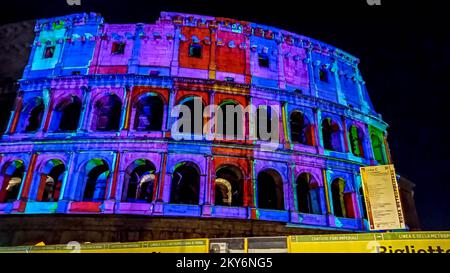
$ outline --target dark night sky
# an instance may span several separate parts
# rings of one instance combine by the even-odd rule
[[[443,1],[434,0],[430,1],[382,0],[382,6],[376,7],[367,5],[365,0],[301,0],[293,1],[275,0],[271,3],[267,1],[228,1],[186,0],[182,1],[120,0],[82,0],[82,7],[68,6],[66,0],[34,1],[15,0],[10,7],[2,6],[0,23],[12,22],[57,16],[86,11],[100,12],[105,18],[106,22],[119,23],[154,22],[158,17],[160,11],[174,11],[234,18],[279,27],[323,41],[347,51],[361,59],[360,69],[366,81],[371,98],[376,109],[390,126],[389,133],[389,142],[396,169],[403,175],[416,183],[416,202],[423,229],[436,230],[450,230],[450,125],[450,106],[447,100],[450,90],[448,81],[450,77],[450,20]]]

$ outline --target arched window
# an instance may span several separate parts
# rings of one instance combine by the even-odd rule
[[[176,167],[172,175],[172,177],[170,203],[181,204],[199,204],[200,174],[196,165],[188,162],[183,162]]]
[[[94,108],[94,113],[93,118],[92,129],[98,131],[115,131],[119,130],[121,115],[121,110],[122,104],[120,99],[114,94],[109,95],[105,96],[100,99],[96,101]]]
[[[349,135],[352,153],[354,155],[360,157],[364,157],[363,141],[364,135],[362,131],[358,126],[352,125],[349,129]]]
[[[327,118],[322,121],[322,134],[324,147],[325,149],[334,151],[341,152],[343,151],[342,146],[341,136],[341,132],[338,124],[330,118]]]
[[[258,208],[271,209],[280,210],[284,210],[284,201],[283,184],[282,179],[280,175],[277,171],[270,169],[259,173],[257,178],[258,196]]]
[[[346,217],[345,204],[344,199],[345,181],[342,179],[338,178],[333,181],[331,186],[334,215],[338,217]]]
[[[3,172],[2,171],[4,177],[0,194],[0,203],[11,202],[16,201],[19,197],[19,193],[22,182],[24,178],[25,168],[23,161],[19,160],[15,160],[11,162],[4,165]]]
[[[291,139],[293,143],[297,143],[306,145],[313,146],[313,128],[309,121],[305,115],[298,111],[291,112],[290,119]]]
[[[203,133],[203,128],[204,122],[203,117],[204,105],[201,98],[197,96],[193,97],[190,97],[186,99],[182,102],[182,105],[184,105],[188,107],[190,111],[190,128],[184,128],[184,124],[180,129],[180,133],[185,134],[189,134],[187,133],[198,135],[202,135]],[[183,113],[181,111],[178,118],[180,119],[183,117]],[[196,109],[194,108],[198,107],[201,109]]]
[[[72,132],[77,130],[81,112],[81,100],[76,96],[72,96],[64,100],[56,107],[52,115],[52,121],[50,124],[50,131],[68,132]]]
[[[242,138],[243,136],[242,128],[243,122],[243,112],[239,111],[238,104],[231,101],[221,103],[220,107],[222,111],[222,117],[218,116],[223,120],[217,120],[217,125],[221,127],[219,127],[219,134],[223,135],[222,139],[238,139],[238,137]],[[229,129],[231,130],[227,130],[227,126]]]
[[[307,173],[301,173],[296,182],[297,186],[297,196],[298,208],[299,212],[311,214],[321,214],[322,212],[320,204],[320,189],[318,183],[314,179],[311,174]]]
[[[380,164],[382,165],[386,163],[383,148],[383,144],[380,137],[379,137],[374,134],[372,134],[371,137],[371,142],[375,160]]]
[[[334,179],[331,185],[332,197],[334,215],[338,217],[350,218],[354,218],[355,216],[353,205],[353,193],[349,192],[345,192],[346,181],[341,178]]]
[[[109,167],[106,161],[102,159],[97,158],[95,159],[91,159],[87,164],[85,168],[85,175],[86,173],[85,181],[85,185],[83,193],[83,201],[100,201],[104,200],[105,196],[107,181],[109,177],[110,173]]]
[[[37,201],[50,202],[55,202],[59,200],[62,183],[65,171],[65,165],[61,160],[57,159],[53,159],[48,161],[45,165],[41,174],[41,178],[37,197]]]
[[[139,131],[161,131],[162,127],[164,110],[164,106],[163,102],[159,96],[155,95],[143,95],[137,102],[135,106],[136,108],[136,113],[134,123],[134,130]]]
[[[44,114],[45,106],[43,101],[42,98],[35,98],[30,101],[30,103],[25,107],[24,111],[25,115],[25,122],[24,131],[27,132],[34,132],[38,130],[41,126],[43,114]]]
[[[149,160],[143,159],[138,159],[133,162],[126,170],[126,172],[122,194],[122,202],[151,202],[153,198],[153,192],[154,186],[156,182],[156,176],[155,174],[156,170],[153,164]]]
[[[242,173],[238,167],[228,165],[220,168],[216,171],[215,188],[215,205],[224,206],[243,206],[243,177]]]

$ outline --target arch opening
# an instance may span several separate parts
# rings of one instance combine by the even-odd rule
[[[172,177],[170,203],[179,204],[199,204],[200,184],[200,174],[198,170],[197,166],[192,163],[188,162],[185,162],[178,164],[174,170]]]
[[[203,130],[204,122],[203,115],[205,106],[200,97],[194,96],[187,99],[181,104],[188,107],[190,112],[190,128],[185,128],[184,123],[179,129],[180,134],[203,135]],[[184,118],[183,116],[183,112],[180,112],[178,119]],[[200,111],[194,109],[199,106],[201,107]]]
[[[44,202],[55,202],[59,200],[62,183],[66,169],[64,164],[61,160],[57,159],[52,159],[47,162],[41,175],[41,182],[39,187],[38,192],[37,200]]]
[[[318,184],[314,179],[312,175],[308,173],[303,173],[298,176],[296,183],[297,187],[296,189],[297,193],[297,200],[298,208],[299,212],[311,214],[322,214],[320,195],[320,188]]]
[[[353,204],[353,193],[349,192],[345,192],[346,183],[344,179],[340,178],[333,179],[331,186],[333,207],[334,215],[338,217],[351,218],[355,218],[355,214]]]
[[[291,139],[293,143],[303,144],[306,145],[313,146],[313,127],[307,117],[302,113],[298,111],[291,112],[290,119]]]
[[[11,202],[16,201],[19,197],[20,188],[25,174],[25,168],[24,164],[22,160],[15,160],[11,162],[6,164],[3,170],[3,175],[4,177],[2,187],[0,194],[0,203]]]
[[[375,135],[376,134],[372,134],[371,137],[371,141],[374,157],[378,164],[382,165],[386,164],[385,156],[383,146],[383,144],[380,137]]]
[[[122,102],[114,93],[109,95],[105,96],[96,101],[94,108],[94,113],[93,118],[92,129],[96,131],[115,131],[119,130],[121,115]]]
[[[215,205],[224,206],[243,206],[243,175],[240,169],[234,166],[228,165],[220,168],[216,171],[215,188]]]
[[[352,125],[349,129],[349,135],[351,147],[352,154],[358,157],[364,157],[364,152],[363,143],[364,135],[362,131],[358,126]]]
[[[77,130],[82,108],[81,100],[76,96],[71,96],[71,97],[61,102],[55,109],[53,116],[53,121],[51,125],[50,131],[67,132],[73,132]]]
[[[136,112],[134,124],[134,130],[139,131],[161,131],[162,127],[164,110],[164,104],[162,100],[158,96],[154,95],[155,96],[144,96],[139,99],[136,104]]]
[[[360,186],[359,191],[361,199],[363,213],[363,217],[364,219],[368,219],[368,216],[366,204],[364,194],[363,188],[361,187]]]
[[[156,169],[150,161],[146,159],[136,159],[126,170],[125,178],[122,197],[122,201],[125,202],[139,203],[140,202],[150,202],[153,200],[153,196],[154,186],[156,182],[156,174],[155,176]]]
[[[270,169],[271,170],[261,171],[258,175],[257,179],[258,193],[258,206],[259,208],[279,210],[284,210],[284,201],[283,184],[282,179],[280,175],[277,171]]]
[[[243,136],[242,127],[242,123],[243,115],[242,111],[239,111],[238,104],[234,102],[230,101],[224,103],[219,106],[221,110],[222,114],[221,120],[218,121],[219,126],[219,134],[221,134],[223,139],[237,139]]]
[[[343,151],[342,144],[341,136],[341,132],[338,124],[330,118],[327,118],[322,121],[322,134],[324,147],[325,149],[334,151],[341,152]]]
[[[101,201],[105,199],[106,188],[108,179],[110,174],[108,163],[102,159],[97,158],[95,159],[91,159],[87,164],[85,168],[86,180],[84,189],[83,194],[83,201]]]
[[[42,98],[34,98],[28,105],[25,109],[26,113],[25,111],[26,120],[24,132],[34,132],[38,130],[41,126],[43,116],[45,108],[44,102],[43,102]]]

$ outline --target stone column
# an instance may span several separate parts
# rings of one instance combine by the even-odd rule
[[[307,68],[309,80],[310,84],[309,83],[310,88],[310,92],[311,96],[319,97],[318,90],[315,79],[315,71],[312,62],[312,48],[311,46],[306,49],[306,57],[303,61],[307,64]]]
[[[375,160],[373,156],[373,149],[371,143],[370,134],[369,129],[367,124],[364,124],[363,130],[364,138],[363,140],[364,144],[363,146],[365,147],[364,150],[364,157],[365,159],[370,161],[372,165],[375,161],[373,160]]]
[[[82,87],[83,93],[82,111],[81,112],[77,131],[87,132],[89,130],[90,122],[89,117],[92,110],[91,107],[92,101],[91,103],[92,97],[92,92],[90,87]]]
[[[288,111],[288,102],[283,102],[282,107],[282,121],[284,137],[284,145],[286,149],[291,149],[292,145],[291,135],[290,133],[291,131],[289,118]]]
[[[326,169],[322,169],[322,173],[324,186],[325,194],[326,208],[326,212],[327,216],[332,214],[332,208],[331,203],[332,199],[331,198],[331,193],[329,187],[328,179]]]
[[[211,45],[210,48],[210,55],[209,72],[209,79],[216,79],[216,36],[217,34],[216,29],[214,29],[210,28]]]
[[[321,120],[321,110],[317,108],[313,108],[313,112],[315,121],[314,122],[316,125],[315,144],[315,145],[317,148],[318,153],[323,153],[324,148],[322,131]]]
[[[258,198],[257,196],[258,192],[257,183],[257,179],[255,171],[255,167],[256,161],[255,159],[251,159],[251,181],[250,188],[249,192],[251,197],[251,203],[250,203],[252,208],[258,207]]]
[[[285,89],[286,87],[286,82],[284,68],[284,58],[282,48],[282,44],[283,44],[281,40],[277,40],[277,48],[278,70],[278,87],[281,89]]]
[[[46,89],[47,91],[44,90],[45,94],[46,93],[44,97],[47,101],[48,100],[46,104],[46,109],[43,118],[43,123],[44,121],[42,132],[45,133],[47,132],[50,124],[51,116],[52,118],[53,109],[54,105],[53,90],[49,89]]]
[[[107,196],[105,196],[105,200],[110,200],[114,201],[115,199],[118,180],[119,172],[121,157],[121,152],[117,151],[114,156],[114,163],[112,173],[113,175],[110,181],[111,181],[109,186],[108,187]]]
[[[119,202],[122,201],[122,197],[124,193],[123,194],[125,179],[125,174],[126,174],[125,170],[119,169],[118,176],[118,185],[117,183],[115,194],[114,192],[115,197],[114,199]]]
[[[338,67],[337,61],[338,60],[334,59],[331,65],[331,67],[330,69],[333,74],[335,79],[336,89],[337,93],[338,103],[343,105],[347,105],[345,93],[342,90],[342,89],[338,72],[339,68]]]
[[[290,184],[289,182],[290,188],[290,195],[289,199],[290,205],[290,210],[293,212],[298,213],[298,202],[295,201],[298,200],[297,191],[297,186],[295,176],[295,163],[291,163],[289,164],[288,165],[288,173],[290,180]]]
[[[136,26],[134,37],[134,42],[132,52],[130,59],[128,63],[128,73],[131,74],[137,74],[138,72],[139,60],[139,56],[141,44],[141,40],[140,35],[143,31],[144,24],[140,23],[139,22]]]
[[[57,63],[53,71],[53,75],[55,76],[59,76],[62,74],[62,70],[64,66],[64,64],[63,60],[66,41],[64,38],[64,37],[59,38],[62,40],[61,44],[61,48]],[[71,37],[73,32],[73,29],[69,26],[66,31],[66,36]]]
[[[167,163],[167,152],[162,152],[161,155],[160,173],[158,177],[157,186],[157,190],[155,194],[154,195],[154,201],[159,202],[169,202],[169,200],[164,200],[164,193],[165,181],[167,173],[166,167]]]
[[[210,126],[213,128],[208,128],[208,132],[204,132],[203,137],[205,139],[207,139],[207,136],[210,137],[214,140],[216,139],[216,135],[218,127],[218,121],[217,117],[218,116],[214,116],[214,126]],[[211,105],[215,104],[215,92],[214,90],[210,90],[209,97],[209,104]],[[214,113],[214,109],[211,107],[209,115],[211,116],[209,117],[213,117],[213,113],[216,115],[216,113]],[[203,122],[204,126],[206,123],[206,119],[203,117],[202,116],[204,123]],[[222,132],[222,135],[225,139],[225,132]]]
[[[170,75],[173,76],[178,76],[179,64],[179,46],[180,42],[181,28],[179,25],[175,25],[175,31],[174,29],[175,34],[174,37],[173,50],[173,54],[171,63],[170,67],[171,69]]]
[[[128,112],[128,106],[130,103],[129,101],[131,92],[129,86],[125,86],[124,89],[124,93],[122,106],[121,113],[120,122],[120,126],[119,131],[120,129],[120,134],[125,134],[125,132],[124,132],[127,128],[128,127],[126,123],[127,116]]]
[[[205,156],[206,160],[206,166],[207,166],[206,170],[207,174],[205,192],[205,200],[204,204],[207,205],[211,205],[215,203],[214,196],[215,172],[214,174],[215,165],[214,167],[213,157],[211,155],[207,155]]]
[[[75,152],[71,151],[70,150],[68,160],[66,164],[66,168],[60,191],[59,200],[60,201],[65,200],[68,198],[65,195],[68,184],[68,180],[69,176],[74,175],[74,167],[75,163],[74,162]]]
[[[57,213],[66,213],[68,208],[69,203],[71,198],[67,196],[66,192],[68,188],[70,191],[70,179],[71,177],[76,175],[74,171],[75,166],[76,164],[75,160],[76,154],[76,152],[71,151],[70,150],[68,159],[66,165],[66,169],[64,173],[64,177],[62,183],[59,196],[58,203],[56,210]]]
[[[342,123],[342,127],[343,135],[342,133],[344,147],[343,148],[342,146],[343,150],[342,152],[349,153],[350,151],[349,142],[347,126],[346,121],[346,119],[343,115],[341,118]]]
[[[131,116],[133,101],[131,101],[134,86],[130,86],[126,92],[126,98],[127,104],[125,108],[125,118],[123,127],[125,131],[126,130],[129,131],[130,129],[131,122],[134,121],[134,116],[132,120],[131,117]]]
[[[31,182],[33,177],[37,158],[38,157],[38,153],[33,153],[31,157],[27,171],[25,177],[24,182],[22,183],[19,195],[19,200],[24,201],[28,201],[29,191],[31,186]]]
[[[167,135],[171,130],[171,126],[176,118],[171,117],[171,113],[175,105],[175,101],[178,89],[175,87],[171,89],[170,88],[169,97],[169,104],[167,108],[167,117],[165,126],[166,136],[166,137],[169,135]]]

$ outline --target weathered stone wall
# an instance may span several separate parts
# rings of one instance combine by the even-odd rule
[[[176,218],[153,218],[138,216],[103,215],[9,215],[2,217],[0,228],[0,246],[14,246],[35,244],[42,241],[48,244],[63,244],[71,241],[86,242],[123,242],[153,240],[186,239],[195,238],[218,238],[241,237],[274,236],[284,236],[288,235],[344,233],[343,231],[291,228],[282,223],[250,220],[214,219]]]

